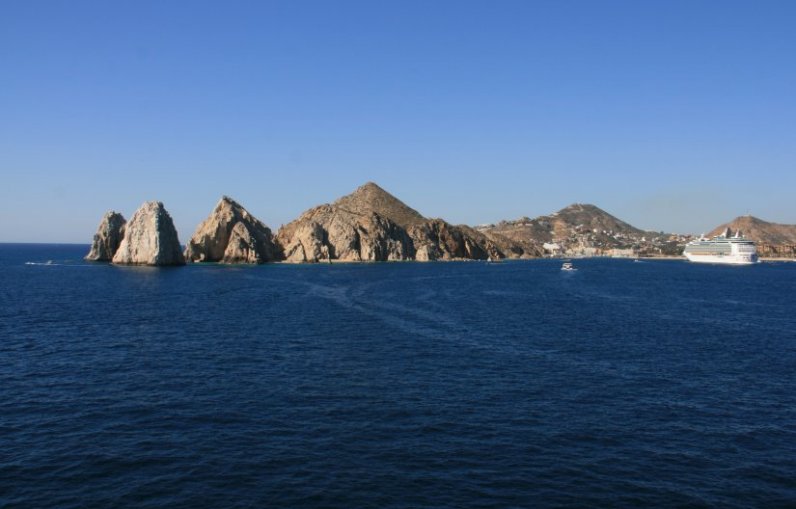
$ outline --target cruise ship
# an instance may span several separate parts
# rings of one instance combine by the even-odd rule
[[[740,230],[733,237],[728,227],[723,234],[709,239],[702,237],[686,244],[683,254],[691,262],[744,265],[758,263],[758,258],[754,241],[744,238]]]

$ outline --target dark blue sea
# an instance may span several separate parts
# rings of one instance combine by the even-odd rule
[[[209,265],[167,269],[118,267],[81,261],[89,246],[0,245],[0,508],[64,508],[367,508],[660,507],[773,508],[796,507],[796,264],[765,263],[749,267],[694,265],[679,261],[575,260],[576,272],[565,273],[555,261],[236,266]]]

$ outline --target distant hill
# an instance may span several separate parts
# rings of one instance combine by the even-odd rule
[[[792,225],[780,224],[768,222],[753,216],[748,215],[738,217],[727,223],[721,225],[712,230],[708,236],[712,237],[721,234],[729,227],[733,233],[739,230],[748,238],[762,243],[775,244],[796,244],[796,225]]]
[[[616,254],[624,251],[627,256],[632,251],[637,253],[653,255],[664,254],[679,254],[682,249],[672,236],[655,232],[646,232],[621,220],[592,204],[572,204],[552,214],[537,217],[532,219],[527,217],[512,221],[502,221],[494,225],[483,226],[478,229],[488,235],[499,235],[528,248],[535,245],[542,250],[547,245],[546,251],[550,254],[593,255]]]
[[[588,204],[572,204],[551,215],[551,222],[561,229],[583,226],[589,229],[601,231],[610,231],[630,235],[643,235],[645,232],[623,221],[594,205]]]
[[[734,235],[739,229],[744,236],[757,242],[758,254],[764,257],[783,257],[792,258],[796,257],[796,225],[779,224],[768,222],[753,216],[749,215],[738,217],[727,223],[718,226],[708,234],[709,237],[721,235],[728,227]]]

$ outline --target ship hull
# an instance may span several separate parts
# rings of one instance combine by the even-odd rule
[[[733,265],[751,265],[757,263],[758,259],[756,255],[723,255],[703,255],[688,253],[683,253],[690,262]]]

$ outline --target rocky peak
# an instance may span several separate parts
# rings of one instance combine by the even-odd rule
[[[92,261],[111,261],[119,246],[124,236],[125,227],[126,221],[120,212],[110,211],[104,215],[94,236],[91,249],[85,259]]]
[[[186,247],[185,257],[188,261],[197,262],[247,263],[262,263],[282,258],[275,244],[271,230],[236,201],[225,195],[218,202],[211,213],[197,228]]]
[[[423,222],[424,218],[421,214],[373,182],[369,182],[357,188],[354,192],[335,201],[332,205],[339,208],[355,214],[366,215],[374,213],[395,223],[404,228]]]
[[[168,265],[183,265],[185,261],[181,251],[178,236],[171,217],[161,202],[155,201],[145,202],[135,213],[126,225],[124,236],[112,260],[116,264],[161,266]]]
[[[233,199],[225,195],[219,199],[212,212],[212,213],[217,214],[222,213],[220,214],[231,215],[237,217],[244,215],[249,215],[248,211],[241,205]]]
[[[228,195],[222,195],[222,196],[216,206],[217,210],[219,208],[227,207],[241,209],[245,209],[236,201]]]

